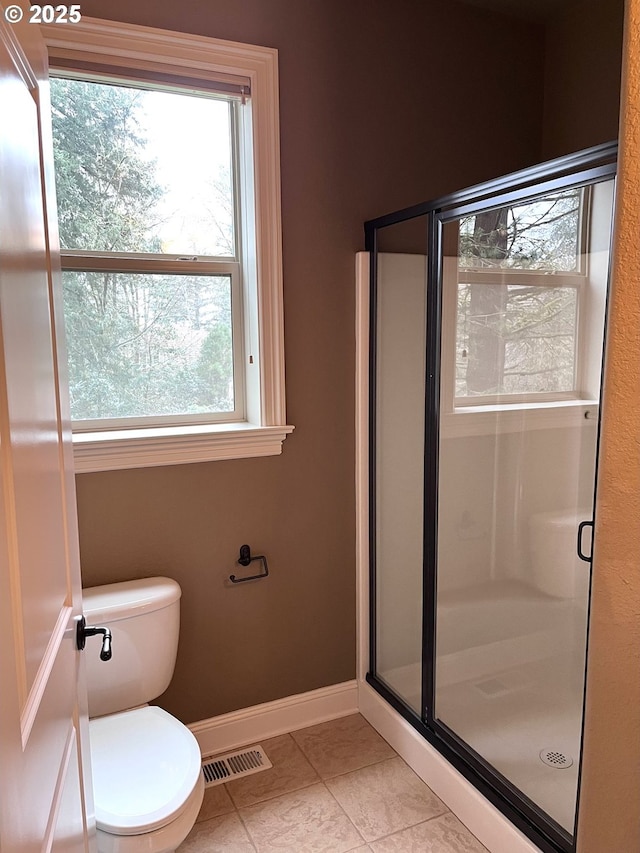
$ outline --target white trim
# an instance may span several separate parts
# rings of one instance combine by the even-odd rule
[[[539,848],[528,839],[422,737],[411,725],[392,709],[390,705],[366,683],[360,683],[358,692],[360,712],[415,772],[491,853],[539,853]]]
[[[121,430],[73,434],[73,442],[75,469],[77,473],[159,466],[219,460],[278,455],[282,452],[282,444],[287,435],[293,431],[293,425],[261,427],[246,423],[205,426],[191,426],[153,429]]]
[[[198,741],[203,757],[248,745],[263,740],[358,712],[358,683],[353,680],[251,707],[191,724],[190,729]]]
[[[369,288],[370,260],[368,252],[358,252],[356,256],[356,323],[355,430],[356,445],[355,449],[356,539],[356,577],[357,673],[358,680],[364,681],[368,668],[369,608],[369,542],[368,538],[369,484],[368,429],[369,417]]]
[[[279,454],[283,440],[294,428],[286,425],[282,264],[278,62],[276,49],[175,32],[84,17],[80,23],[65,27],[52,25],[40,27],[51,56],[87,62],[102,60],[110,66],[130,67],[141,62],[165,72],[172,66],[176,74],[194,77],[194,73],[234,75],[250,79],[251,95],[244,109],[243,128],[251,138],[252,156],[248,167],[253,178],[250,205],[244,204],[241,214],[246,226],[255,236],[255,250],[244,244],[245,278],[245,300],[246,322],[245,339],[256,336],[248,345],[252,363],[246,365],[247,407],[248,423],[239,424],[235,436],[229,423],[224,430],[201,431],[187,439],[178,429],[172,438],[167,432],[148,441],[144,430],[124,438],[115,430],[93,437],[78,434],[73,444],[77,471],[102,470]]]
[[[50,53],[67,58],[76,58],[80,61],[96,62],[96,56],[102,56],[107,66],[127,66],[132,59],[159,64],[166,72],[168,65],[183,69],[185,76],[194,77],[193,71],[197,69],[210,73],[218,71],[243,78],[248,77],[253,84],[253,77],[271,57],[277,57],[277,50],[269,48],[179,32],[83,16],[80,22],[72,26],[40,25],[40,30]]]

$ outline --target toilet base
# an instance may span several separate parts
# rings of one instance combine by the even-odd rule
[[[137,835],[114,835],[97,828],[97,841],[98,853],[175,853],[176,848],[183,842],[195,824],[202,802],[204,794],[204,777],[200,774],[197,784],[189,798],[183,811],[174,821],[154,831]]]

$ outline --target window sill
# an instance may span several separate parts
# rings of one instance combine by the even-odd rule
[[[460,407],[454,412],[444,413],[441,418],[441,434],[443,438],[520,432],[526,430],[550,429],[583,426],[597,426],[598,401],[582,399],[533,404],[529,403],[484,406]]]
[[[260,426],[244,422],[213,425],[133,429],[73,434],[73,448],[76,473],[92,472],[171,465],[229,459],[248,458],[281,454],[283,441],[293,430],[294,426]]]

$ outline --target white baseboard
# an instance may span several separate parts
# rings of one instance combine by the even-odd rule
[[[188,726],[198,741],[203,757],[245,746],[265,739],[358,712],[358,683],[354,680],[258,705],[195,723]]]
[[[359,684],[359,711],[416,773],[479,840],[493,853],[540,853],[539,849],[512,824],[487,800],[406,721],[365,682]]]

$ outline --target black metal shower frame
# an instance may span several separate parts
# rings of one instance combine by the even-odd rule
[[[368,683],[466,778],[516,826],[546,853],[572,853],[575,849],[575,832],[571,835],[434,716],[435,686],[438,484],[440,375],[442,320],[442,234],[445,223],[477,212],[575,186],[594,184],[616,176],[617,143],[612,142],[563,157],[427,202],[412,206],[365,222],[365,248],[370,257],[369,346],[369,574],[370,590]],[[428,220],[427,342],[425,396],[424,509],[423,537],[422,715],[418,715],[377,676],[376,607],[376,466],[377,274],[378,230],[423,216]]]

